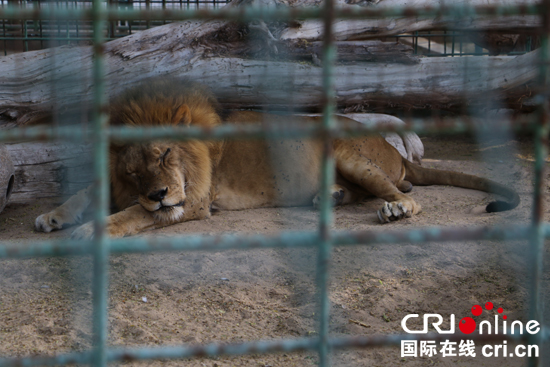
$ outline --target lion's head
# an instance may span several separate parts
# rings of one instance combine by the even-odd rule
[[[174,222],[181,218],[185,209],[185,203],[189,201],[194,202],[209,196],[213,162],[218,154],[220,143],[190,140],[181,142],[175,141],[158,141],[130,144],[122,144],[112,143],[110,151],[110,168],[114,199],[120,209],[139,203],[144,208],[153,213],[158,222]],[[180,81],[157,80],[128,91],[113,101],[110,112],[110,124],[115,125],[140,126],[199,126],[212,127],[220,123],[217,101],[205,90],[194,85],[185,85]]]

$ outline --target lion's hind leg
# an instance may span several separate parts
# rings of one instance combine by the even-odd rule
[[[92,185],[79,191],[60,206],[52,211],[38,216],[35,221],[35,230],[43,232],[50,232],[54,230],[62,229],[64,225],[70,225],[82,222],[81,221],[82,214],[90,204]]]
[[[396,185],[400,192],[407,193],[412,191],[413,187],[412,183],[409,183],[411,182],[404,180],[402,180]]]
[[[358,195],[351,191],[347,188],[343,186],[338,184],[333,184],[330,189],[332,204],[333,207],[336,206],[348,204],[357,201]],[[319,209],[321,200],[319,192],[313,199],[313,205],[315,209]]]
[[[401,156],[396,158],[396,164],[391,166],[395,177],[391,177],[381,168],[369,158],[351,154],[343,148],[336,151],[335,157],[338,170],[343,177],[353,183],[360,186],[365,190],[371,194],[386,201],[382,207],[377,213],[381,223],[385,223],[414,215],[421,211],[420,205],[415,202],[413,198],[401,192],[412,190],[412,185],[406,181],[400,180],[400,168]],[[397,181],[397,185],[393,182]]]

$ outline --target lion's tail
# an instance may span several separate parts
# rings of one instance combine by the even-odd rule
[[[518,206],[520,202],[519,196],[515,190],[488,179],[471,175],[456,172],[432,169],[422,167],[403,159],[405,165],[406,171],[405,179],[409,181],[414,185],[446,185],[478,190],[503,196],[508,201],[494,201],[488,204],[486,208],[486,212],[497,212],[511,210]]]

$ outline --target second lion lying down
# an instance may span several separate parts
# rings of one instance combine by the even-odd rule
[[[112,237],[121,237],[135,234],[145,230],[191,220],[210,217],[211,209],[232,210],[267,207],[317,205],[322,149],[322,141],[313,139],[206,141],[159,141],[125,144],[112,143],[110,147],[110,173],[113,200],[121,211],[107,217],[107,233]],[[510,210],[519,205],[519,197],[515,191],[485,178],[453,172],[423,168],[404,159],[397,150],[379,135],[345,139],[334,139],[333,145],[336,168],[336,184],[331,188],[334,205],[342,205],[362,200],[369,196],[376,196],[386,201],[377,214],[382,223],[418,214],[422,208],[408,195],[404,194],[412,189],[412,185],[449,185],[490,192],[504,196],[507,201],[492,202],[485,208],[488,212]],[[110,124],[142,127],[170,125],[195,126],[211,128],[224,124],[276,124],[283,119],[293,124],[320,123],[320,119],[315,117],[295,117],[271,115],[248,111],[233,112],[222,119],[217,101],[207,90],[197,84],[159,79],[130,90],[113,101],[110,108]],[[90,202],[89,188],[80,191],[57,209],[36,218],[35,225],[37,230],[47,232],[79,222],[81,215]],[[91,222],[78,227],[73,233],[74,238],[92,238],[93,226]],[[339,124],[352,125],[359,122],[339,116]]]

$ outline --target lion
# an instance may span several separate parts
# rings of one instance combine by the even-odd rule
[[[214,210],[239,210],[268,207],[319,205],[320,176],[323,141],[317,138],[297,139],[268,139],[259,140],[195,140],[179,141],[165,140],[130,143],[111,142],[109,162],[112,199],[120,211],[107,217],[106,230],[110,237],[121,237],[138,234],[143,231],[181,222],[208,218]],[[487,205],[486,212],[509,211],[519,204],[519,196],[514,190],[488,179],[456,172],[424,168],[407,160],[378,134],[358,137],[333,139],[332,143],[336,172],[335,184],[330,189],[333,206],[357,202],[373,196],[383,199],[385,203],[377,212],[380,223],[387,223],[418,214],[422,207],[408,194],[414,185],[447,185],[479,190],[503,196],[507,201],[494,201]],[[148,127],[161,126],[196,126],[209,129],[228,124],[239,126],[258,124],[266,126],[284,123],[295,126],[302,124],[321,124],[321,119],[317,117],[273,115],[250,111],[223,112],[214,96],[203,86],[188,81],[160,79],[150,81],[124,92],[110,104],[109,121],[112,126]],[[90,203],[90,187],[80,191],[57,209],[37,217],[35,224],[36,230],[47,232],[80,222],[82,213]],[[93,223],[89,222],[76,228],[72,234],[72,238],[87,239],[94,237]],[[339,126],[352,128],[359,122],[339,116]]]

